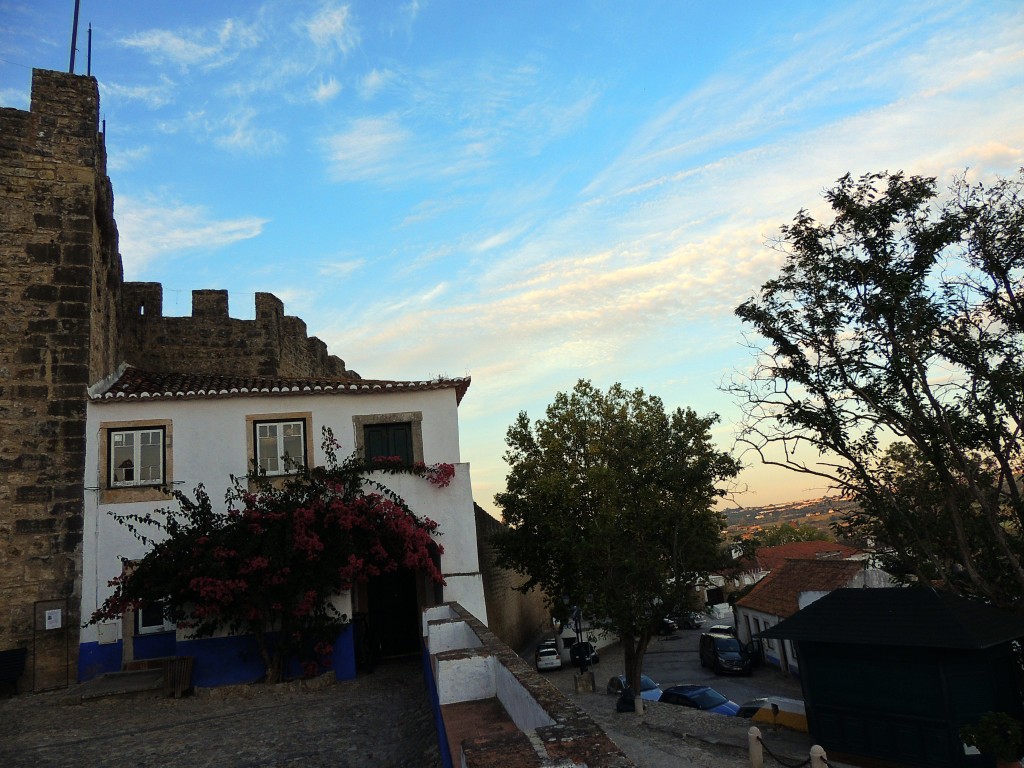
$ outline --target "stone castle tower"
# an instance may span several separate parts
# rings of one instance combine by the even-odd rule
[[[20,690],[54,688],[73,682],[77,662],[79,612],[85,445],[86,387],[115,372],[122,361],[153,371],[223,372],[241,375],[358,377],[318,339],[308,336],[302,320],[284,315],[283,304],[271,294],[256,294],[256,320],[230,319],[227,291],[193,291],[192,317],[163,317],[161,287],[158,283],[124,283],[103,134],[100,130],[98,85],[94,78],[34,69],[30,110],[0,109],[0,459],[0,651],[28,648],[26,670],[19,682]]]

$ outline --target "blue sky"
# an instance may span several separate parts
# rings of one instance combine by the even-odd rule
[[[604,387],[616,381],[661,396],[669,407],[686,406],[723,416],[715,437],[731,449],[738,408],[717,386],[751,360],[733,309],[776,273],[782,259],[764,243],[802,207],[824,214],[820,193],[842,174],[884,170],[988,180],[1024,167],[1024,5],[1017,0],[902,2],[483,2],[423,1],[137,2],[83,0],[76,72],[86,72],[86,26],[93,25],[92,72],[98,79],[126,278],[163,283],[165,314],[189,314],[192,289],[228,288],[233,317],[252,318],[255,291],[272,291],[353,369],[370,378],[420,379],[437,374],[474,377],[460,410],[463,459],[472,463],[475,497],[487,509],[504,482],[504,433],[521,409],[538,418],[555,395],[585,377]],[[68,70],[73,0],[0,0],[0,104],[27,110],[31,67]],[[743,473],[739,503],[764,504],[822,495],[823,487],[792,473],[753,465]]]

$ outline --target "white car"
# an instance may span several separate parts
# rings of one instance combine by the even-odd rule
[[[550,646],[542,646],[537,649],[535,656],[536,667],[538,671],[557,669],[561,669],[562,665],[562,660],[557,648]]]

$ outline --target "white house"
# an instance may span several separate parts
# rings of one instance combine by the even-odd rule
[[[810,559],[792,558],[785,561],[757,583],[750,592],[734,604],[736,635],[744,643],[750,643],[762,632],[790,617],[816,600],[839,588],[879,588],[892,586],[892,577],[883,571],[869,567],[865,561],[841,559]],[[763,647],[765,662],[794,675],[799,675],[800,662],[797,648],[790,640],[765,639]]]
[[[438,587],[417,573],[382,576],[340,598],[338,609],[355,618],[336,643],[335,664],[339,676],[354,676],[359,632],[369,629],[384,656],[420,650],[419,611],[440,602],[457,601],[485,623],[487,617],[478,558],[469,465],[460,461],[458,406],[469,385],[469,378],[441,378],[410,382],[319,378],[293,379],[150,373],[124,365],[112,378],[90,387],[87,414],[81,616],[90,617],[112,591],[108,581],[122,573],[122,559],[140,559],[146,548],[112,515],[141,514],[176,505],[161,488],[172,487],[190,493],[201,482],[216,505],[234,477],[243,477],[256,460],[271,475],[288,471],[279,458],[286,454],[313,465],[322,464],[321,430],[328,426],[341,446],[338,455],[400,455],[409,462],[453,463],[456,475],[450,485],[441,489],[413,475],[397,474],[380,478],[418,514],[439,522],[440,566],[446,585]],[[125,660],[177,655],[194,657],[194,683],[208,685],[254,680],[263,671],[250,637],[235,637],[189,640],[185,631],[165,626],[161,617],[139,612],[119,620],[82,628],[79,652],[79,680],[120,668]]]

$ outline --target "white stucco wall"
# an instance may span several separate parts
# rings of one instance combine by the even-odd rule
[[[439,542],[444,548],[440,567],[448,580],[443,599],[458,601],[486,624],[487,619],[478,561],[469,464],[460,463],[457,404],[454,389],[349,395],[332,393],[227,397],[214,399],[176,400],[159,398],[90,402],[87,407],[82,598],[82,615],[87,618],[110,593],[108,581],[121,573],[121,558],[136,559],[147,549],[110,515],[143,514],[174,505],[173,501],[102,504],[101,422],[170,420],[174,487],[190,493],[203,482],[215,507],[222,506],[230,475],[245,476],[249,466],[246,415],[306,412],[312,413],[313,463],[322,465],[321,430],[329,426],[340,444],[339,459],[355,451],[357,429],[353,417],[410,412],[421,412],[423,459],[428,464],[444,462],[456,465],[455,478],[447,488],[437,488],[422,478],[406,475],[381,475],[382,482],[402,496],[416,514],[439,522]],[[96,641],[98,629],[93,625],[82,630],[81,642]]]

